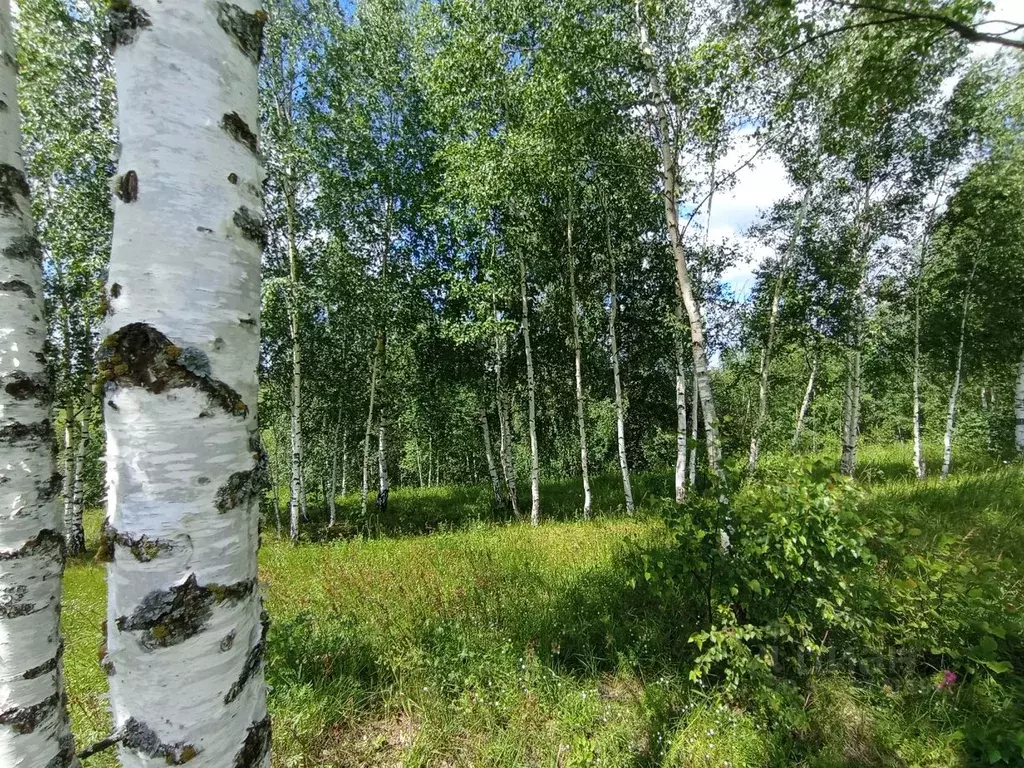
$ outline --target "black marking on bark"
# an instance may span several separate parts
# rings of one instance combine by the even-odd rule
[[[247,729],[246,738],[240,750],[236,755],[233,768],[259,768],[264,761],[270,749],[271,743],[271,723],[270,716],[268,715],[261,720],[255,723]]]
[[[3,215],[14,216],[20,213],[17,196],[27,199],[29,195],[29,186],[25,174],[20,170],[9,164],[0,164],[0,211]]]
[[[199,585],[193,573],[183,583],[167,590],[157,590],[147,595],[132,615],[119,617],[117,621],[118,631],[139,631],[139,643],[148,650],[176,645],[196,635],[204,628],[212,613],[213,605],[227,601],[238,601],[255,591],[255,579],[228,585]]]
[[[233,214],[233,221],[235,225],[241,232],[244,237],[258,244],[263,251],[266,247],[267,241],[266,229],[264,220],[254,215],[246,206],[242,206]]]
[[[23,401],[30,399],[45,399],[48,389],[44,376],[27,374],[22,371],[14,371],[7,377],[7,381],[4,386],[4,391],[16,400]]]
[[[137,173],[133,170],[129,170],[119,178],[116,185],[115,194],[122,202],[129,203],[137,201],[139,192]]]
[[[232,172],[227,177],[229,182],[233,185],[237,185],[239,178],[236,173]]]
[[[3,52],[3,62],[8,66],[14,69],[15,73],[19,72],[19,66],[17,61],[15,57],[9,52]]]
[[[257,136],[241,116],[236,111],[222,115],[221,126],[224,131],[236,141],[247,147],[254,154],[258,152]]]
[[[13,281],[0,282],[0,291],[15,293],[21,293],[30,298],[35,298],[35,292],[29,284],[20,280],[11,280]]]
[[[197,226],[197,231],[201,233],[207,234],[211,234],[215,231],[210,228],[201,226]]]
[[[102,640],[97,653],[99,664],[108,677],[115,675],[116,671],[113,663],[109,656],[107,643],[108,637],[108,624],[105,619],[101,624]]]
[[[233,473],[228,479],[227,483],[217,490],[215,502],[218,510],[222,514],[243,505],[247,505],[255,494],[256,488],[255,484],[257,479],[255,470]]]
[[[231,38],[235,44],[254,64],[258,64],[262,54],[263,27],[268,19],[266,12],[259,10],[250,14],[238,6],[231,3],[221,1],[217,3],[217,16],[219,25]]]
[[[56,498],[62,489],[63,479],[62,475],[58,472],[54,472],[48,480],[36,485],[40,501],[47,502],[51,501]]]
[[[48,420],[28,424],[17,422],[0,428],[0,442],[11,445],[24,442],[36,443],[49,441],[52,436],[50,424]]]
[[[111,532],[114,530],[105,517],[100,526],[99,539],[99,544],[95,558],[97,562],[113,562],[115,552],[114,548],[115,534]]]
[[[37,726],[47,718],[60,704],[60,695],[55,693],[37,704],[25,707],[15,708],[0,712],[0,725],[10,725],[17,734],[28,734],[34,732]]]
[[[117,283],[112,283],[110,290],[110,296],[115,299],[119,298],[122,291],[122,287]]]
[[[20,548],[16,550],[0,551],[0,562],[14,560],[29,556],[53,556],[63,560],[64,542],[60,533],[51,529],[43,529],[34,537],[30,539]]]
[[[236,632],[233,630],[221,640],[219,647],[221,652],[225,652],[231,649],[233,646],[236,635]]]
[[[26,671],[22,677],[27,680],[35,679],[55,670],[59,662],[63,655],[64,649],[63,641],[58,646],[56,654],[48,660],[37,666]]]
[[[232,686],[224,698],[225,705],[232,703],[242,692],[246,686],[263,668],[263,661],[265,656],[267,644],[267,634],[269,630],[269,619],[265,611],[261,611],[261,622],[262,626],[260,639],[249,651],[239,677]],[[233,639],[234,633],[228,637]],[[222,642],[221,649],[225,650]]]
[[[244,318],[239,318],[240,324],[251,326],[256,326],[256,320],[251,317],[246,317]]]
[[[59,752],[46,764],[46,768],[68,768],[75,763],[75,758],[74,737],[69,731],[60,737],[59,742]],[[62,707],[66,708],[66,702],[62,702]]]
[[[134,536],[118,531],[112,526],[108,524],[103,527],[101,534],[104,540],[102,548],[109,557],[108,561],[114,561],[115,545],[119,545],[128,549],[138,562],[149,562],[161,554],[173,549],[173,544],[166,539],[152,538],[145,535]]]
[[[12,241],[3,251],[3,255],[11,260],[38,262],[42,259],[42,246],[36,237],[27,235],[22,235]],[[4,192],[0,188],[0,207],[4,206]]]
[[[135,40],[140,30],[151,27],[152,23],[147,13],[134,5],[128,0],[110,0],[110,7],[107,18],[107,24],[104,33],[104,40],[112,52],[120,45],[128,45]]]
[[[28,587],[24,583],[10,586],[0,587],[0,618],[11,619],[31,614],[39,610],[35,604],[23,601],[28,592]]]
[[[168,765],[182,765],[187,763],[197,756],[198,750],[192,745],[181,742],[174,744],[162,743],[151,727],[131,716],[125,723],[121,730],[121,740],[122,746],[152,758],[163,758]]]
[[[8,112],[9,107],[8,103],[4,100],[0,100],[0,111],[4,112]]]
[[[197,484],[202,486],[206,485],[210,483],[210,478],[205,476],[201,476],[197,478]]]
[[[237,392],[227,385],[212,378],[208,356],[197,348],[180,348],[172,344],[168,338],[152,326],[142,323],[134,323],[122,327],[106,338],[101,345],[97,356],[98,378],[105,382],[105,386],[142,387],[154,394],[159,394],[169,389],[190,387],[199,389],[208,395],[211,401],[230,414],[245,416],[249,410]]]

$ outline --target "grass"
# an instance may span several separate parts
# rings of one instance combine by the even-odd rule
[[[571,481],[545,486],[546,508],[556,520],[534,529],[491,514],[486,488],[395,490],[382,538],[328,538],[314,509],[313,540],[296,547],[269,534],[260,553],[261,574],[272,619],[267,671],[274,728],[274,766],[616,766],[679,768],[702,766],[964,766],[983,762],[976,744],[998,744],[983,731],[1020,715],[1024,700],[1016,673],[974,678],[950,691],[936,689],[931,668],[905,671],[882,684],[839,669],[824,670],[810,681],[803,711],[790,723],[687,683],[684,661],[689,628],[678,626],[670,607],[627,585],[629,554],[666,545],[667,530],[651,513],[629,519],[616,515],[616,477],[595,481],[596,521],[572,520],[578,492]],[[1024,554],[1024,481],[1019,470],[970,458],[948,482],[912,480],[901,449],[867,449],[862,456],[870,514],[901,521],[927,551],[946,533],[957,537],[959,555],[1020,563]],[[104,676],[96,658],[106,604],[102,567],[85,558],[68,564],[65,585],[66,670],[74,729],[81,746],[108,734]],[[638,478],[638,497],[648,501],[671,491],[670,476]],[[1017,564],[1005,574],[1005,599],[1020,602],[1022,571]],[[343,499],[344,534],[352,534],[358,498]],[[111,752],[88,759],[86,768],[115,765]],[[98,516],[89,516],[89,541],[97,538]]]

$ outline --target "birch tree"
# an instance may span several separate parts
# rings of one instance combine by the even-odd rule
[[[257,581],[259,440],[256,422],[260,256],[264,243],[262,169],[258,154],[257,72],[265,14],[255,0],[240,0],[242,5],[142,0],[112,8],[110,40],[115,49],[120,142],[113,243],[107,292],[110,304],[99,361],[104,393],[109,493],[104,549],[108,556],[107,638],[101,661],[109,677],[111,709],[121,765],[270,766],[270,731],[263,671],[267,624]]]
[[[49,384],[44,356],[45,332],[41,251],[30,212],[29,189],[21,156],[21,134],[16,62],[10,5],[4,0],[0,4],[0,87],[6,107],[0,111],[0,361],[0,442],[4,447],[0,467],[0,689],[0,764],[14,768],[34,768],[38,766],[77,766],[64,693],[60,609],[64,551],[57,500],[61,478],[56,472],[49,408]]]

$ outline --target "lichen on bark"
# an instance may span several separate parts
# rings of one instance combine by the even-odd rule
[[[120,45],[127,45],[134,41],[139,31],[152,26],[151,20],[146,12],[133,4],[128,0],[111,0],[108,13],[106,30],[104,32],[104,41],[112,52]]]
[[[235,225],[241,232],[243,236],[259,245],[261,250],[265,250],[267,243],[267,239],[266,228],[264,220],[253,214],[246,206],[242,206],[233,214],[233,221]]]
[[[20,213],[17,196],[27,199],[30,191],[26,175],[19,169],[5,163],[0,163],[0,211],[3,215],[14,216]]]
[[[216,507],[220,513],[225,513],[240,506],[246,505],[254,495],[257,488],[257,476],[255,470],[232,473],[226,484],[219,488],[216,494]]]
[[[271,746],[271,724],[270,717],[268,716],[252,724],[247,730],[246,738],[235,759],[233,768],[260,768]]]
[[[33,263],[38,263],[42,257],[42,245],[36,237],[29,235],[23,235],[13,239],[3,250],[3,254],[6,258],[17,261],[25,261]],[[0,205],[3,205],[4,192],[0,188]]]
[[[234,4],[222,1],[217,3],[217,19],[220,26],[229,36],[235,44],[254,64],[258,64],[262,54],[263,28],[269,16],[262,10],[250,13]]]
[[[106,562],[113,561],[115,553],[115,545],[119,545],[129,550],[135,559],[140,562],[149,562],[164,552],[172,551],[174,545],[166,539],[154,538],[144,535],[133,536],[119,531],[105,522],[101,528],[101,537],[102,541],[100,550],[103,554]]]
[[[191,387],[200,389],[207,394],[212,402],[230,414],[245,416],[248,412],[248,408],[237,392],[224,383],[212,378],[208,358],[199,350],[192,348],[183,349],[176,346],[161,332],[146,323],[132,323],[122,327],[106,338],[101,345],[97,356],[98,380],[105,383],[105,387],[141,387],[154,394],[159,394],[169,389]]]
[[[162,742],[153,730],[148,725],[131,716],[120,729],[121,743],[124,748],[139,752],[151,758],[163,758],[168,765],[184,765],[196,757],[199,753],[195,746],[183,743],[169,744]]]
[[[237,112],[231,112],[223,115],[221,122],[221,126],[224,131],[236,141],[248,148],[254,155],[258,150],[258,141],[255,133]]]

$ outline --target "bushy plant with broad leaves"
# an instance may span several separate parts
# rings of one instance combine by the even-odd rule
[[[689,677],[700,684],[718,682],[733,691],[745,685],[774,682],[779,678],[793,680],[811,672],[838,641],[867,633],[872,623],[860,608],[866,601],[870,572],[876,560],[866,544],[876,533],[860,514],[861,491],[848,479],[824,473],[814,465],[796,465],[744,483],[737,475],[717,484],[708,494],[666,510],[675,545],[670,557],[644,560],[643,578],[670,591],[684,601],[687,618],[697,626],[688,639],[695,649]]]

